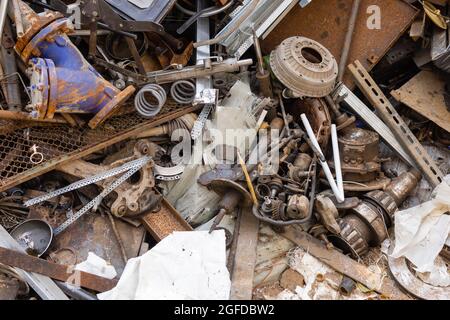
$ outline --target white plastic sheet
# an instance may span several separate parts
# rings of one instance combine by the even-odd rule
[[[226,267],[226,250],[225,233],[222,229],[213,233],[203,232],[176,232],[164,239],[153,248],[141,257],[130,259],[127,264],[118,285],[110,291],[97,295],[102,300],[164,300],[168,299],[181,300],[225,300],[229,299],[231,283],[229,273]]]
[[[418,272],[431,272],[436,270],[435,261],[447,240],[450,232],[450,216],[446,213],[450,211],[450,186],[445,182],[436,188],[433,194],[433,199],[418,206],[406,210],[400,211],[395,215],[395,247],[391,255],[396,258],[405,257],[415,265]],[[449,181],[450,176],[445,179]]]

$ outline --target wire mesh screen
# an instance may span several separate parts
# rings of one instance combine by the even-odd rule
[[[158,116],[152,119],[148,119],[141,117],[135,113],[112,117],[101,126],[95,129],[72,127],[68,125],[49,125],[22,123],[7,121],[0,121],[0,191],[2,191],[36,176],[41,172],[49,171],[48,167],[58,162],[69,160],[82,151],[92,148],[100,144],[107,146],[111,139],[118,137],[131,130],[153,123],[163,123],[170,120],[181,110],[179,105],[171,103],[166,105]],[[36,159],[30,159],[34,152],[42,153],[44,160],[40,163],[33,163]],[[33,146],[37,147],[33,151]]]

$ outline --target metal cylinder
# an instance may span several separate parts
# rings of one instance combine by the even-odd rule
[[[392,196],[398,206],[404,202],[405,200],[417,186],[421,178],[421,173],[414,169],[410,171],[403,173],[396,178],[392,180],[392,181],[386,189],[386,193]]]

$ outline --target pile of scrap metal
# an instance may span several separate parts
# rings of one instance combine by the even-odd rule
[[[446,175],[450,174],[450,115],[448,10],[450,5],[446,0],[421,1],[379,0],[375,6],[359,0],[302,1],[292,0],[130,0],[124,1],[2,0],[0,4],[0,124],[0,299],[63,299],[92,300],[113,289],[120,291],[120,277],[132,258],[141,257],[175,232],[225,232],[231,299],[321,297],[312,293],[319,284],[332,281],[316,270],[313,279],[306,267],[322,265],[340,276],[334,298],[450,299],[450,274],[437,285],[429,268],[427,277],[415,270],[407,255],[391,255],[405,225],[397,222],[405,210],[425,202],[446,191]],[[449,202],[439,207],[441,230],[450,231]],[[448,242],[445,236],[436,255],[448,267]],[[374,263],[385,261],[381,275],[372,271]],[[103,272],[85,267],[94,263]],[[416,234],[417,244],[427,235]],[[270,268],[270,275],[259,276]]]

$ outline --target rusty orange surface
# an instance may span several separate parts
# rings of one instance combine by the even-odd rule
[[[362,0],[349,55],[348,63],[358,60],[362,62],[365,68],[370,70],[385,54],[388,50],[408,28],[418,13],[417,9],[401,0]],[[262,43],[262,47],[265,54],[269,53],[285,39],[294,36],[305,36],[321,43],[329,49],[339,62],[351,12],[353,0],[315,0],[303,9],[297,5],[279,24]],[[367,23],[373,15],[370,10],[372,5],[380,8],[381,29],[370,30]],[[351,76],[347,70],[343,81],[349,86],[353,86]]]

